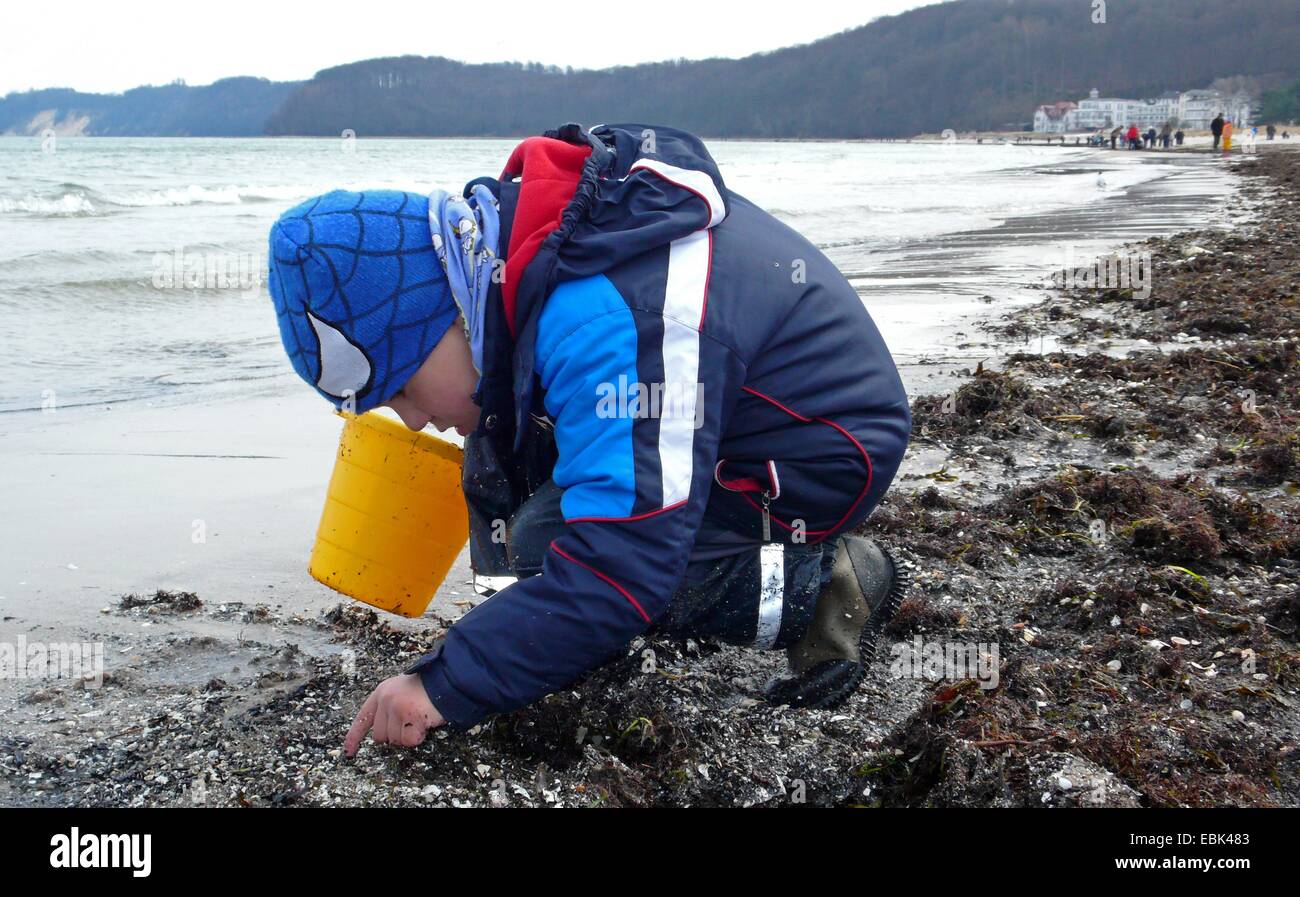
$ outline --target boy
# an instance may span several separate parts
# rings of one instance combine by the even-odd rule
[[[460,619],[429,654],[370,694],[344,742],[351,757],[368,731],[376,742],[415,747],[439,724],[468,729],[491,713],[517,709],[565,686],[615,655],[645,630],[786,650],[791,674],[768,686],[769,701],[801,707],[835,707],[856,689],[902,593],[903,579],[890,556],[868,539],[844,535],[868,517],[894,476],[911,432],[907,399],[887,349],[853,287],[811,243],[728,188],[699,138],[666,126],[569,124],[518,145],[499,179],[478,178],[458,198],[439,190],[429,197],[391,191],[325,194],[288,211],[271,229],[269,284],[286,350],[299,374],[336,405],[361,412],[387,405],[412,429],[453,427],[467,438],[463,482],[471,520],[471,559],[475,575],[501,589]]]

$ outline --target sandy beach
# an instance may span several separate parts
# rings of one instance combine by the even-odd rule
[[[1298,805],[1300,522],[1296,343],[1300,153],[1263,145],[1254,157],[1190,158],[1179,190],[1141,184],[1096,207],[1023,218],[917,245],[849,275],[886,331],[924,313],[927,297],[944,312],[899,361],[915,409],[914,440],[895,490],[864,528],[899,551],[911,571],[914,589],[861,693],[835,712],[769,708],[760,695],[782,658],[706,644],[638,643],[621,659],[543,702],[460,735],[440,732],[410,753],[367,744],[352,762],[340,757],[341,738],[368,689],[419,655],[475,598],[463,556],[422,620],[380,616],[308,579],[304,570],[339,427],[314,396],[268,387],[246,397],[157,409],[136,406],[15,418],[0,437],[9,477],[0,540],[12,554],[15,585],[0,596],[0,640],[101,643],[105,661],[100,682],[9,679],[0,684],[0,804],[47,805],[938,805],[1077,806]],[[1078,266],[1124,242],[1124,256],[1150,254],[1150,287],[1044,289],[1064,243]],[[996,689],[974,676],[925,676],[917,659],[927,644],[974,646],[995,659]],[[1023,286],[991,297],[982,285],[994,272]],[[641,672],[645,649],[655,652],[655,672]],[[25,523],[60,527],[57,540]]]

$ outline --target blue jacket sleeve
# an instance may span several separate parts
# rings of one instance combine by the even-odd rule
[[[561,502],[567,528],[550,546],[541,574],[513,583],[469,612],[450,629],[441,645],[409,670],[419,673],[431,700],[450,725],[471,727],[489,713],[515,710],[567,685],[624,648],[666,609],[682,578],[710,489],[719,442],[745,370],[733,351],[701,333],[695,322],[630,308],[607,278],[599,276],[560,285],[549,299],[539,326],[536,358],[548,412],[554,421],[558,456],[553,479],[566,491]]]

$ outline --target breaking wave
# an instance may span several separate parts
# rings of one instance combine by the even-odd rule
[[[25,214],[47,217],[69,217],[107,215],[123,209],[211,204],[218,205],[283,201],[310,195],[312,188],[304,186],[243,186],[235,185],[213,186],[192,185],[156,190],[102,192],[79,184],[63,184],[49,190],[19,195],[0,195],[0,214]]]

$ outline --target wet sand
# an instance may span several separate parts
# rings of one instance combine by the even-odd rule
[[[1300,153],[1278,149],[1241,165],[1240,201],[1254,212],[1254,222],[1232,231],[1204,230],[1142,241],[1127,251],[1152,255],[1154,275],[1149,293],[1111,286],[1068,289],[985,327],[990,334],[1024,340],[1024,351],[995,359],[951,393],[916,399],[913,437],[943,459],[942,465],[912,478],[918,488],[897,490],[866,529],[899,542],[917,564],[920,587],[902,624],[948,639],[1000,638],[1003,675],[996,691],[975,691],[960,682],[937,688],[886,740],[907,760],[885,764],[875,780],[883,804],[942,805],[1294,806],[1298,804],[1300,571],[1300,365],[1298,357],[1300,258]],[[1061,350],[1039,350],[1046,332]]]
[[[48,438],[34,431],[6,431],[2,451],[22,468],[7,531],[32,590],[0,601],[4,638],[102,641],[109,673],[99,688],[63,682],[6,681],[0,699],[9,724],[0,740],[0,801],[21,804],[509,804],[1000,803],[1173,803],[1294,803],[1295,782],[1248,788],[1222,771],[1236,760],[1197,761],[1197,788],[1162,791],[1105,750],[1078,748],[1054,726],[1031,724],[1061,711],[1050,702],[1082,703],[1040,673],[1025,671],[1035,642],[1110,685],[1106,703],[1124,702],[1124,687],[1107,665],[1117,657],[1082,650],[1090,635],[1071,641],[1033,613],[1084,597],[1106,565],[1132,561],[1121,538],[1114,553],[1071,557],[1062,548],[998,535],[1028,523],[1005,503],[1013,485],[1064,481],[1074,492],[1096,486],[1091,474],[1062,474],[1061,463],[1096,466],[1100,446],[1116,437],[1101,423],[1096,437],[1059,432],[1085,409],[1040,406],[973,371],[982,360],[997,368],[1026,344],[1049,351],[1071,330],[1055,313],[1034,307],[1043,291],[1030,289],[1016,301],[981,303],[973,276],[969,332],[946,338],[944,358],[904,357],[903,371],[918,408],[918,436],[896,494],[867,527],[904,552],[918,580],[913,602],[892,635],[903,645],[918,636],[1002,646],[1003,686],[987,694],[955,680],[893,679],[881,663],[858,695],[837,712],[794,712],[760,704],[761,684],[779,669],[780,658],[713,646],[655,644],[657,673],[643,675],[639,650],[564,693],[463,736],[440,733],[416,753],[366,746],[351,764],[335,753],[354,710],[371,686],[418,654],[469,597],[464,566],[454,570],[429,616],[419,622],[377,617],[306,579],[304,563],[330,464],[336,423],[314,399],[253,398],[238,410],[259,422],[242,438],[216,405],[174,409],[161,433],[156,414],[111,411],[94,421],[79,418],[62,444],[121,445],[121,454],[72,455],[48,478]],[[1208,697],[1190,688],[1187,699],[1226,720],[1213,736],[1261,743],[1248,759],[1252,773],[1276,772],[1295,726],[1267,718],[1295,697],[1283,667],[1276,682],[1231,683],[1263,694]],[[1220,582],[1249,575],[1265,601],[1283,600],[1286,582],[1275,558],[1258,545],[1222,550],[1222,574],[1165,550],[1156,569],[1185,565],[1206,587],[1157,581],[1151,595],[1192,591],[1181,599],[1250,621],[1250,614],[1210,606]],[[932,248],[931,272],[1002,243],[1049,247],[1060,235],[1107,242],[1094,220],[1014,222]],[[12,521],[56,506],[74,550],[41,555],[43,542]],[[929,412],[956,388],[957,418],[985,421],[1011,392],[1016,433],[945,421]],[[1140,620],[1152,597],[1099,596],[1135,618],[1131,637],[1165,642],[1153,657],[1186,648]],[[1140,474],[1141,501],[1174,500],[1163,480],[1191,462],[1181,444],[1157,471]],[[96,483],[137,478],[143,469],[157,479],[146,503],[93,490]],[[269,479],[277,484],[274,501],[261,503],[261,528],[247,527],[248,508]],[[1031,248],[1020,261],[1040,278],[1056,261]],[[1028,388],[1059,393],[1063,369],[1052,368]],[[1083,593],[1037,594],[1061,577],[1086,584]],[[1102,353],[1114,354],[1141,335],[1106,333]],[[1189,217],[1204,216],[1213,194],[1186,201]],[[1258,654],[1285,661],[1264,629]],[[1150,682],[1136,641],[1137,659],[1120,659]],[[1132,236],[1162,232],[1155,213]],[[1136,454],[1159,456],[1159,433]],[[194,520],[206,521],[206,541],[193,542]],[[1276,733],[1262,742],[1249,726],[1266,724]],[[1264,501],[1284,502],[1285,487],[1275,485]],[[143,601],[119,601],[124,590],[143,594]],[[1129,310],[1111,306],[1105,314],[1122,320]],[[1031,317],[1003,321],[1009,308]],[[200,605],[175,593],[195,589]],[[142,533],[123,543],[114,533]]]

